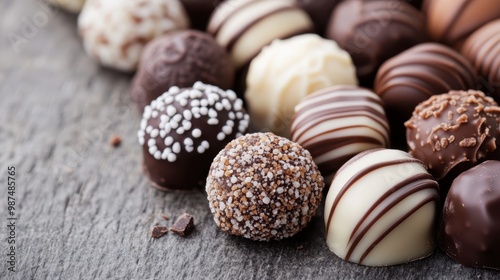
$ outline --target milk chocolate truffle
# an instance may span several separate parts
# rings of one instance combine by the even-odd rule
[[[500,161],[487,161],[464,172],[454,180],[447,197],[445,203],[439,237],[439,246],[454,260],[466,266],[481,268],[488,268],[500,270],[500,174]]]
[[[403,151],[387,149],[375,149],[358,154],[341,167],[335,176],[325,201],[325,217],[327,241],[328,248],[342,259],[367,266],[386,266],[406,263],[423,258],[431,255],[436,245],[436,225],[438,202],[438,184],[426,170],[422,163]]]
[[[471,62],[473,66],[481,76],[481,82],[484,83],[485,91],[491,95],[497,102],[500,102],[500,19],[490,22],[472,34],[465,42],[460,52]]]
[[[247,76],[247,86],[245,97],[252,120],[258,129],[271,131],[279,135],[288,137],[292,118],[294,113],[294,108],[302,98],[318,90],[335,85],[356,85],[357,81],[353,64],[348,53],[338,47],[336,43],[312,34],[306,34],[283,40],[276,40],[269,46],[265,47],[259,55],[251,62]]]
[[[170,32],[155,39],[146,46],[141,58],[138,69],[132,84],[132,99],[137,102],[141,112],[145,106],[162,94],[172,86],[182,87],[190,87],[197,81],[217,86],[223,89],[228,89],[232,87],[234,79],[234,68],[229,57],[223,48],[218,45],[210,35],[198,31],[191,30],[177,31]]]
[[[184,7],[190,19],[193,28],[201,30],[205,30],[209,19],[216,6],[220,4],[224,0],[180,0]]]
[[[184,190],[191,189],[203,183],[206,178],[211,163],[216,154],[231,140],[246,133],[249,122],[249,116],[245,113],[242,100],[237,98],[235,93],[231,90],[225,91],[217,87],[197,82],[190,88],[180,89],[176,87],[172,87],[162,95],[145,107],[138,134],[139,142],[143,148],[143,169],[153,186],[161,190],[177,189]]]
[[[162,34],[174,30],[187,28],[189,23],[183,7],[178,0],[151,0],[147,1],[139,0],[118,1],[88,0],[78,18],[78,28],[83,41],[86,52],[104,65],[122,71],[130,72],[135,70],[139,61],[141,52],[146,43]]]
[[[330,181],[337,169],[348,160],[360,152],[375,148],[384,148],[389,146],[389,127],[381,99],[373,91],[355,86],[337,86],[324,89],[307,96],[296,106],[291,128],[291,139],[309,151],[323,176]]]
[[[223,232],[259,241],[279,240],[293,236],[308,225],[321,202],[324,181],[312,159],[310,153],[299,145],[289,140],[270,133],[254,133],[237,138],[228,144],[215,158],[211,166],[206,186],[210,209],[217,225]]]
[[[316,28],[316,32],[323,35],[326,28],[330,17],[333,10],[336,5],[343,0],[298,0],[301,7],[308,13]]]
[[[58,7],[63,8],[63,9],[73,13],[79,13],[81,10],[85,2],[85,0],[48,0],[48,3]]]
[[[305,33],[312,32],[314,28],[313,24],[309,17],[298,5],[297,1],[285,0],[227,0],[217,7],[210,20],[208,27],[208,32],[214,36],[217,42],[227,50],[231,56],[236,67],[240,68],[245,65],[254,57],[259,53],[262,48],[270,43],[274,39],[278,38],[282,39]]]
[[[497,145],[500,134],[500,108],[491,97],[486,97],[482,91],[468,90],[470,91],[451,91],[445,94],[435,95],[417,106],[410,120],[405,123],[407,130],[407,141],[410,154],[423,161],[431,174],[437,179],[442,179],[453,169],[469,168],[477,164],[479,160],[489,157],[498,157]]]
[[[458,48],[469,35],[485,24],[495,19],[500,18],[500,7],[497,0],[425,0],[423,6],[423,11],[426,16],[427,31],[434,40],[447,44],[450,46]]]
[[[383,99],[387,115],[390,121],[393,143],[404,142],[405,128],[403,123],[411,117],[413,111],[418,104],[426,100],[433,95],[445,93],[451,90],[468,90],[476,87],[475,72],[470,63],[458,53],[450,48],[436,43],[425,43],[414,47],[390,59],[383,64],[377,74],[374,87],[374,91]]]
[[[358,78],[362,86],[371,87],[377,71],[383,62],[397,54],[417,44],[427,41],[424,18],[422,13],[406,2],[379,0],[370,1],[362,0],[351,0],[340,3],[334,10],[330,20],[327,32],[327,37],[336,41],[340,47],[349,52],[356,67]]]

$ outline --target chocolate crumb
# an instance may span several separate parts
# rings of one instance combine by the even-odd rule
[[[120,146],[121,142],[122,142],[122,138],[118,135],[114,135],[110,138],[109,143],[112,147],[116,147]]]
[[[156,226],[152,229],[151,236],[154,238],[159,238],[166,234],[168,231],[167,227],[163,226]]]
[[[174,224],[169,230],[181,236],[184,236],[190,232],[194,226],[194,218],[190,214],[184,213],[178,218]]]

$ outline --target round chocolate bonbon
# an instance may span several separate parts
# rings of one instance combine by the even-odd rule
[[[323,178],[315,165],[309,152],[296,143],[270,133],[254,133],[237,138],[228,144],[214,159],[207,180],[206,189],[210,208],[217,226],[222,230],[230,234],[261,241],[278,240],[293,236],[308,225],[320,204],[324,185]]]

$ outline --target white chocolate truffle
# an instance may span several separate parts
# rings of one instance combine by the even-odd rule
[[[188,28],[189,24],[184,8],[178,0],[150,0],[146,1],[140,0],[115,1],[111,0],[87,0],[78,19],[79,31],[83,41],[86,52],[105,66],[128,72],[136,69],[143,48],[150,40],[169,31]]]
[[[376,148],[385,148],[389,146],[389,127],[381,98],[375,93],[367,89],[355,86],[336,86],[324,89],[307,96],[296,106],[291,128],[291,139],[310,151],[323,176],[329,182],[337,170],[348,160],[360,152]]]
[[[305,11],[301,9],[295,0],[226,0],[216,9],[211,18],[208,27],[208,32],[214,36],[219,44],[225,48],[231,56],[235,66],[239,68],[246,64],[259,53],[262,48],[272,42],[273,39],[279,38],[284,39],[295,35],[312,32],[314,28],[313,23]]]
[[[76,13],[80,12],[85,2],[85,0],[48,0],[48,4],[49,3],[55,6],[60,7],[70,12]]]
[[[435,226],[438,208],[438,184],[426,170],[422,162],[412,157],[407,153],[399,150],[385,149],[374,149],[357,155],[340,168],[334,178],[328,193],[325,204],[325,217],[327,245],[331,251],[344,260],[368,266],[386,266],[406,263],[429,256],[434,251],[436,244],[436,230]]]
[[[347,52],[339,48],[334,41],[324,39],[315,34],[306,34],[283,40],[276,40],[270,45],[264,48],[255,59],[251,62],[246,80],[247,88],[245,96],[251,117],[258,129],[269,131],[285,137],[289,137],[290,125],[294,112],[294,108],[302,98],[318,90],[337,85],[357,85],[355,69],[350,56]]]

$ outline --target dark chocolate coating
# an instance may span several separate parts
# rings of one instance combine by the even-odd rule
[[[140,111],[172,86],[185,87],[190,87],[197,81],[199,81],[217,86],[223,89],[228,89],[233,86],[234,78],[234,68],[228,55],[223,48],[220,47],[210,35],[198,31],[190,30],[185,31],[180,31],[170,32],[154,40],[147,45],[142,55],[138,70],[133,79],[132,86],[132,99],[137,102]]]
[[[437,179],[442,179],[453,169],[469,168],[477,164],[480,160],[489,159],[500,159],[497,147],[500,143],[499,139],[500,133],[500,108],[492,98],[486,96],[480,91],[468,90],[470,91],[451,91],[445,94],[435,95],[416,107],[411,119],[405,123],[407,130],[407,140],[410,154],[424,163],[431,174]]]
[[[221,3],[224,0],[180,0],[184,7],[190,19],[192,28],[201,30],[205,30],[209,19],[212,13],[215,9],[217,5]]]
[[[312,20],[315,26],[316,32],[322,36],[327,27],[327,25],[335,6],[343,0],[298,0],[301,7],[308,13]]]
[[[372,87],[373,80],[379,67],[384,61],[413,46],[427,41],[423,14],[407,2],[378,0],[371,1],[361,0],[351,0],[340,3],[335,9],[330,20],[326,36],[335,41],[350,54],[356,67],[357,75],[361,85],[367,87]]]
[[[445,93],[451,90],[467,90],[476,88],[475,72],[468,61],[452,49],[438,43],[423,43],[405,51],[385,62],[380,68],[375,79],[374,90],[383,100],[391,128],[391,144],[405,143],[405,128],[403,123],[411,117],[413,111],[418,104],[426,100],[433,95]]]
[[[438,239],[439,246],[444,251],[454,260],[466,266],[482,268],[500,269],[500,161],[487,161],[463,173],[454,180],[446,199]]]

